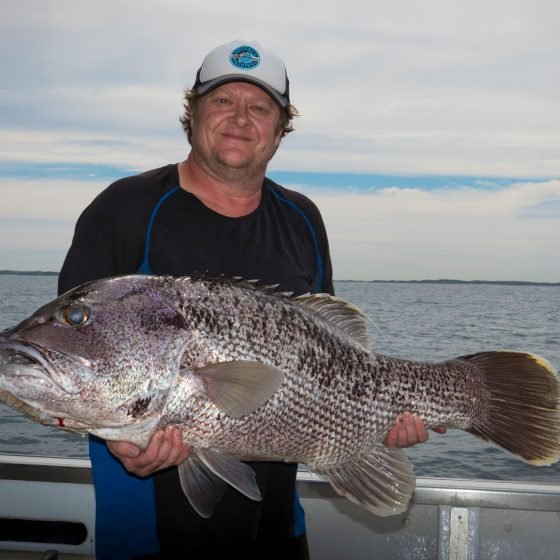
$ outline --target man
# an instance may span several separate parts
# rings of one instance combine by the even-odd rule
[[[83,282],[107,276],[139,272],[159,274],[186,275],[197,272],[259,279],[264,283],[279,284],[280,291],[333,293],[332,270],[326,233],[319,211],[309,199],[274,183],[265,177],[266,169],[283,136],[292,130],[291,121],[298,113],[290,103],[288,78],[282,60],[255,41],[235,41],[210,51],[199,70],[193,88],[186,92],[183,125],[192,148],[185,161],[117,181],[100,194],[79,218],[71,247],[60,274],[59,291],[63,292]],[[96,496],[96,551],[98,560],[136,558],[212,558],[225,554],[250,558],[278,558],[303,559],[308,557],[303,513],[295,492],[296,464],[252,463],[264,500],[253,502],[229,487],[210,519],[202,519],[191,507],[181,490],[176,469],[169,468],[186,460],[189,453],[178,430],[171,426],[155,434],[145,451],[125,442],[106,443],[91,437],[90,448]],[[406,414],[388,436],[387,445],[405,446],[428,438],[422,423]]]

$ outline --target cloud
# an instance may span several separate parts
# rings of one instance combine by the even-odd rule
[[[25,180],[2,179],[0,183],[0,191],[3,203],[0,207],[0,219],[3,221],[7,219],[18,219],[41,220],[45,219],[60,220],[76,219],[79,213],[106,185],[102,183],[93,181],[73,181],[57,179]]]
[[[534,205],[527,206],[521,213],[522,217],[526,218],[543,219],[560,220],[560,198],[557,198],[535,203]]]
[[[309,195],[322,211],[329,234],[336,279],[402,279],[445,278],[560,282],[560,239],[557,233],[560,216],[560,180],[534,183],[490,184],[474,187],[450,180],[448,185],[430,189],[406,186],[407,178],[395,178],[395,185],[364,191],[365,178],[353,188],[350,181],[347,189],[283,183]],[[75,221],[83,209],[107,184],[108,180],[24,180],[5,179],[0,181],[0,196],[8,203],[0,205],[0,268],[12,268],[57,270],[61,265],[72,236]]]
[[[176,120],[181,111],[182,88],[191,84],[203,57],[211,48],[236,36],[261,39],[283,56],[289,69],[293,99],[302,112],[295,135],[287,139],[274,164],[282,169],[392,173],[478,174],[515,177],[557,177],[560,173],[560,110],[556,99],[560,84],[557,62],[560,52],[560,39],[555,24],[560,18],[560,6],[551,0],[513,0],[507,7],[478,0],[460,4],[434,0],[418,3],[402,0],[391,2],[352,0],[341,5],[290,0],[258,13],[242,11],[237,4],[210,0],[193,6],[180,0],[132,2],[124,0],[42,0],[8,0],[0,26],[0,60],[3,70],[0,105],[5,130],[23,130],[29,138],[43,130],[119,139],[124,143],[114,149],[96,150],[95,157],[126,162],[128,158],[149,162],[174,161],[188,149]],[[54,157],[65,148],[55,135],[49,156]],[[136,154],[125,146],[127,140],[137,144]]]
[[[262,10],[241,10],[239,4],[217,0],[194,3],[181,0],[80,0],[5,0],[0,26],[0,119],[0,268],[36,268],[39,260],[57,269],[70,241],[74,220],[96,193],[123,172],[132,173],[183,159],[189,147],[177,119],[182,110],[183,88],[190,86],[206,52],[235,37],[256,38],[280,54],[287,64],[293,101],[303,114],[296,122],[296,132],[285,138],[271,165],[272,171],[364,174],[364,181],[309,190],[323,209],[331,235],[337,278],[410,278],[448,276],[464,278],[558,280],[557,181],[560,177],[560,120],[558,60],[560,56],[560,4],[553,0],[511,0],[506,4],[475,0],[469,2],[352,0],[342,3],[288,0],[261,4]],[[479,177],[479,184],[457,181],[446,188],[434,188],[433,176]],[[398,179],[394,185],[373,182],[371,193],[363,190],[367,177],[381,174]],[[427,177],[427,184],[403,183],[402,176]]]
[[[560,281],[560,263],[556,257],[560,252],[560,238],[557,233],[560,216],[560,180],[543,183],[520,183],[493,191],[462,187],[430,190],[394,188],[385,188],[365,194],[322,194],[317,190],[307,191],[321,208],[328,229],[337,279],[399,279],[446,278],[499,280]],[[535,208],[547,208],[546,212],[534,212]]]
[[[72,181],[55,179],[29,180],[0,179],[0,253],[0,269],[43,270],[59,270],[72,238],[75,222],[81,212],[106,185],[100,182],[90,181]]]

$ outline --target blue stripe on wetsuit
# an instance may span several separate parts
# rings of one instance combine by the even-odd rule
[[[274,190],[270,185],[266,185],[269,191],[280,201],[286,204],[292,208],[301,216],[308,228],[312,237],[315,249],[317,272],[317,277],[315,289],[316,294],[324,291],[323,284],[324,271],[323,260],[319,248],[317,237],[316,233],[311,221],[303,210],[292,202],[283,197]]]
[[[139,268],[137,272],[140,274],[152,274],[151,268],[149,264],[149,251],[151,236],[152,231],[154,222],[157,214],[161,206],[165,200],[179,189],[181,187],[176,186],[161,197],[156,204],[152,213],[148,226],[145,241],[144,255],[144,259]]]
[[[95,487],[96,503],[96,537],[95,548],[97,560],[124,560],[159,551],[156,525],[154,484],[151,477],[141,479],[129,474],[118,460],[111,455],[105,442],[94,436],[89,437],[89,450]]]
[[[91,435],[89,441],[89,448],[96,493],[96,556],[98,560],[122,560],[160,551],[158,542],[154,482],[152,477],[140,478],[130,475],[118,460],[111,455],[105,442]],[[307,226],[313,239],[316,255],[317,277],[315,291],[319,292],[323,291],[323,260],[319,250],[316,232],[311,221],[303,210],[279,194],[267,184],[268,189],[278,200],[294,209],[301,217]],[[149,259],[149,251],[152,229],[158,212],[164,201],[181,187],[176,186],[161,197],[156,204],[150,218],[145,239],[144,259],[137,272],[141,274],[152,274]],[[306,528],[304,511],[296,490],[295,497],[295,523],[294,538],[305,534]],[[131,541],[123,542],[122,535],[128,535]]]

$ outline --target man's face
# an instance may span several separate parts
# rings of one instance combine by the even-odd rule
[[[192,121],[193,134],[191,140],[193,153],[200,165],[208,170],[221,176],[241,177],[244,173],[248,177],[264,172],[280,141],[282,131],[279,126],[280,118],[280,109],[270,96],[257,86],[242,82],[231,82],[217,88],[199,100]]]

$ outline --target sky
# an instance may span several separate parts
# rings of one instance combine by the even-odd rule
[[[115,179],[184,159],[189,148],[179,122],[184,88],[190,87],[205,55],[214,47],[234,39],[255,39],[278,54],[287,65],[292,101],[301,114],[269,166],[269,177],[310,196],[321,210],[328,230],[336,279],[399,280],[444,278],[560,282],[560,32],[560,4],[555,0],[310,0],[263,1],[252,5],[222,0],[2,0],[0,15],[0,269],[59,270],[70,242],[77,217],[92,199]]]

